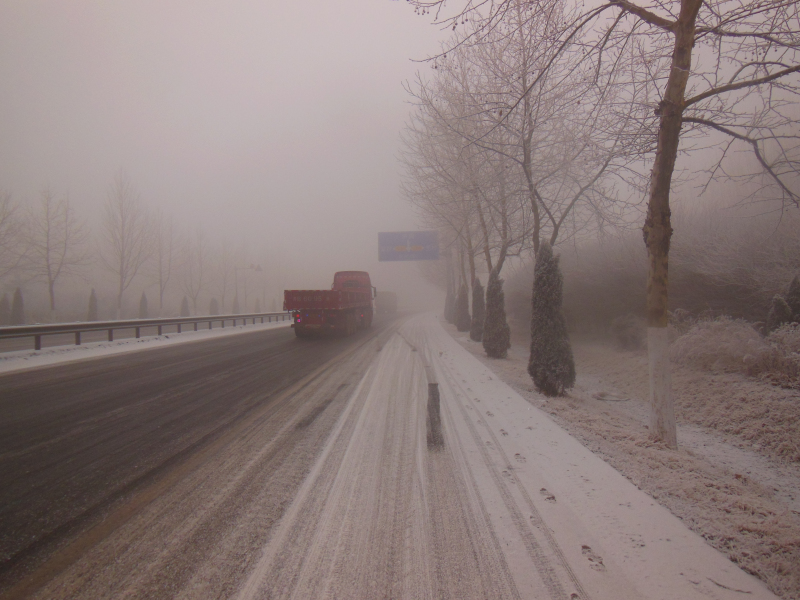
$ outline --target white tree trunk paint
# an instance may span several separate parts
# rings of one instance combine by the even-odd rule
[[[649,426],[650,436],[662,440],[671,448],[677,448],[677,441],[676,426],[672,398],[668,330],[664,327],[648,327],[648,344],[650,391],[650,421]]]

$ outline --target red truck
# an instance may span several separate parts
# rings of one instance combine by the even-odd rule
[[[305,337],[314,333],[333,332],[350,335],[360,329],[370,327],[373,316],[373,308],[372,301],[376,290],[371,284],[369,274],[364,271],[343,271],[335,273],[333,285],[330,290],[284,290],[284,310],[293,312],[293,327],[297,337]]]

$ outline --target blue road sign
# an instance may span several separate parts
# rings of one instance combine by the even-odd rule
[[[427,260],[438,260],[439,254],[438,235],[436,231],[418,231],[414,232],[378,232],[379,252],[379,261],[404,261]]]

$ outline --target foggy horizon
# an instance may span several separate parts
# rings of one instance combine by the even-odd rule
[[[400,191],[399,136],[410,109],[403,83],[429,66],[415,61],[436,52],[445,33],[402,3],[361,1],[337,5],[319,1],[302,3],[214,5],[143,3],[6,3],[0,7],[0,94],[4,108],[0,117],[0,188],[24,208],[35,204],[46,187],[57,197],[68,196],[78,215],[88,220],[94,239],[100,237],[100,212],[115,175],[123,170],[149,209],[161,209],[186,231],[202,230],[213,244],[226,239],[234,246],[246,241],[254,263],[277,262],[286,287],[329,287],[334,270],[369,270],[376,285],[386,287],[391,278],[417,279],[416,264],[377,263],[377,232],[419,229],[420,225]],[[126,293],[126,303],[138,301],[139,289]],[[103,266],[96,264],[90,268],[93,275]]]

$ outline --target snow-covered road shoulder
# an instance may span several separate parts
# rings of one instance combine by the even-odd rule
[[[111,342],[106,341],[86,343],[79,346],[72,345],[58,346],[37,351],[27,350],[0,353],[0,374],[94,358],[150,349],[205,340],[214,338],[270,329],[290,327],[291,320],[270,323],[230,326],[216,329],[163,334],[159,336],[149,336],[138,338],[126,338]]]
[[[403,329],[414,329],[414,337],[424,337],[426,350],[434,366],[439,385],[446,446],[462,452],[462,467],[471,470],[477,493],[484,498],[498,533],[505,531],[507,545],[519,544],[521,561],[538,551],[551,562],[551,567],[576,583],[579,598],[741,598],[776,598],[760,581],[743,571],[689,530],[683,523],[554,423],[550,417],[530,404],[455,341],[440,325],[435,316],[430,315],[411,320]],[[515,512],[524,514],[532,534],[529,540],[519,540],[510,523],[501,523],[503,515],[513,522]]]

